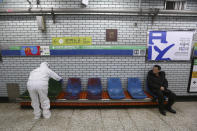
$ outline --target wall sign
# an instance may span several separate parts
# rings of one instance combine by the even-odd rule
[[[40,55],[43,56],[49,56],[50,54],[50,50],[49,46],[40,46]]]
[[[193,65],[191,70],[190,77],[190,81],[189,85],[188,92],[197,92],[197,59],[196,57],[193,61],[192,65]]]
[[[190,60],[191,54],[192,45],[193,35],[194,33],[191,31],[150,31],[148,35],[148,60],[159,61],[164,60],[168,61],[175,60]]]
[[[11,46],[10,45],[9,50],[21,50],[21,46]]]
[[[52,45],[55,46],[59,46],[68,45],[66,46],[73,45],[92,45],[92,37],[56,37],[52,38]]]
[[[21,49],[21,55],[24,56],[39,56],[40,54],[40,46],[22,46]]]
[[[44,56],[54,56],[77,55],[93,55],[91,56],[98,55],[110,55],[114,56],[119,55],[125,56],[123,55],[132,56],[145,56],[146,52],[146,46],[49,46],[21,46],[23,47],[17,46],[13,46],[6,50],[2,50],[2,56],[35,56],[39,55]]]
[[[117,29],[106,29],[106,41],[117,41]]]
[[[197,43],[194,43],[194,51],[193,54],[194,52],[194,57],[197,57]]]
[[[145,56],[146,48],[145,46],[50,46],[50,55],[62,55],[60,56],[67,55],[121,55],[138,56]],[[135,55],[134,53],[135,50]]]
[[[120,49],[125,50],[126,49],[141,50],[146,50],[146,46],[99,46],[93,45],[95,46],[50,46],[50,49]]]

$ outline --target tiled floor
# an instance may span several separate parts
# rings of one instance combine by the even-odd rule
[[[107,108],[101,109],[52,109],[52,117],[49,119],[44,119],[42,118],[38,120],[33,119],[32,109],[21,109],[19,105],[14,103],[0,103],[0,131],[61,131],[197,131],[197,102],[178,102],[172,107],[177,110],[177,114],[167,113],[167,116],[160,115],[157,108],[139,108],[105,109]]]

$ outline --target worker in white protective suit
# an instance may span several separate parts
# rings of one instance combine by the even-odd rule
[[[48,84],[49,78],[52,78],[58,81],[62,81],[64,80],[53,71],[49,68],[49,64],[46,62],[44,62],[39,65],[41,66],[37,68],[30,72],[29,78],[27,84],[27,88],[28,90],[32,101],[31,104],[34,110],[34,115],[35,115],[34,119],[39,119],[41,116],[41,114],[40,103],[41,105],[43,117],[47,119],[50,118],[51,114],[50,110],[50,101],[48,97]]]

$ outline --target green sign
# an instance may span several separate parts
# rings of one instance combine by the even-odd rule
[[[194,59],[194,65],[197,65],[197,59]]]
[[[21,50],[21,46],[11,46],[10,45],[9,50]]]
[[[197,50],[197,43],[194,43],[194,50]]]
[[[57,46],[66,46],[81,45],[92,45],[92,37],[56,37],[52,38],[52,45]]]
[[[50,49],[58,50],[58,49],[62,50],[60,49],[116,49],[131,50],[129,49],[138,50],[146,50],[146,46],[50,46]]]

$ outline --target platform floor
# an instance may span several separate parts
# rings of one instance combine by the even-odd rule
[[[172,114],[168,112],[166,117],[159,114],[157,107],[151,108],[114,108],[108,109],[104,108],[98,109],[51,109],[52,114],[51,118],[47,120],[42,118],[38,120],[33,120],[32,109],[21,109],[19,104],[15,103],[0,103],[0,131],[61,131],[197,131],[197,102],[178,102],[172,107],[177,110],[177,114]]]

